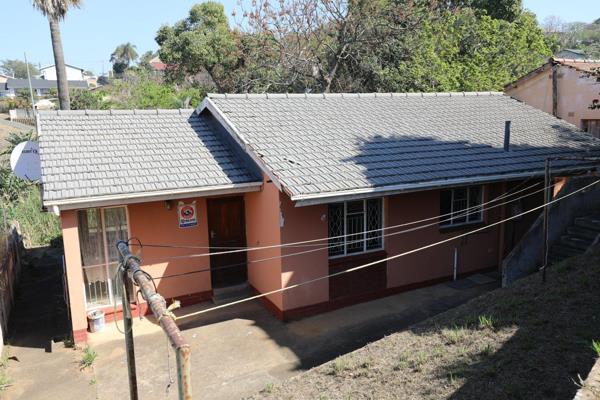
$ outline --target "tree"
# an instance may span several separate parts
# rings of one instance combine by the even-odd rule
[[[237,64],[239,55],[235,37],[228,24],[223,5],[212,1],[194,5],[191,9],[187,18],[178,22],[173,26],[162,26],[157,33],[156,40],[160,47],[159,52],[160,59],[169,66],[166,76],[169,81],[182,82],[187,78],[192,81],[196,75],[202,73],[208,73],[220,91],[231,87],[230,77]]]
[[[150,62],[155,56],[156,58],[156,53],[152,51],[145,51],[139,58],[138,66],[142,68],[148,72],[152,72],[153,68],[151,67]]]
[[[128,42],[115,47],[117,48],[114,51],[111,55],[110,62],[113,63],[113,71],[117,74],[122,74],[130,65],[133,62],[139,57],[136,50],[136,46]]]
[[[74,7],[79,8],[81,5],[81,0],[33,0],[33,6],[41,12],[48,19],[49,23],[53,50],[57,77],[57,84],[60,109],[65,110],[70,109],[70,102],[68,85],[64,55],[61,38],[59,22],[64,19],[69,8]]]
[[[23,61],[16,59],[6,59],[1,61],[0,66],[0,71],[4,74],[16,78],[26,79],[28,77],[27,72],[27,64]],[[29,71],[32,77],[40,74],[40,72],[33,64],[29,63]]]

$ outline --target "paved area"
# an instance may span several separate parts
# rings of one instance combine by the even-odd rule
[[[456,306],[498,286],[498,281],[482,283],[467,279],[459,284],[441,284],[353,306],[289,323],[277,321],[259,302],[251,302],[209,313],[192,320],[181,320],[179,324],[192,349],[192,373],[194,395],[203,399],[228,399],[245,397],[263,389],[270,384],[289,377],[404,328],[428,317]],[[82,355],[71,350],[60,350],[53,353],[38,353],[39,359],[56,360],[48,363],[57,390],[34,390],[48,373],[34,364],[28,365],[29,379],[25,382],[15,379],[15,385],[27,399],[59,398],[64,399],[117,399],[126,397],[128,389],[126,362],[123,337],[116,329],[114,323],[109,323],[103,332],[91,335],[90,344],[98,354],[92,370],[78,371],[76,362]],[[177,392],[174,353],[168,349],[166,339],[158,327],[150,319],[136,320],[134,324],[138,385],[141,399],[177,399]],[[178,315],[211,306],[204,304],[177,310]],[[175,383],[166,392],[170,376]]]

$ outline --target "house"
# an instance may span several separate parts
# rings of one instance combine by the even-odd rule
[[[590,72],[600,68],[600,60],[549,59],[545,64],[506,86],[505,93],[512,97],[569,122],[588,132],[596,137],[600,137],[600,86],[596,78],[589,76]]]
[[[52,89],[57,89],[57,80],[37,79],[31,79],[31,86],[36,96],[46,96],[50,94]],[[29,90],[30,84],[28,79],[8,78],[4,85],[9,97],[13,97],[16,95],[16,91],[20,89]],[[87,89],[88,86],[86,81],[80,80],[76,81],[68,81],[69,88],[78,89]]]
[[[154,56],[149,62],[149,64],[155,72],[163,72],[166,70],[167,66],[166,64],[162,62],[158,56]]]
[[[6,89],[6,82],[10,77],[10,76],[2,74],[0,74],[0,98],[5,97],[10,97],[11,93]]]
[[[572,59],[583,60],[588,58],[587,54],[582,50],[574,49],[563,49],[561,50],[555,54],[555,58]]]
[[[65,65],[67,80],[72,81],[81,81],[85,80],[84,69],[67,64]],[[43,79],[55,81],[57,80],[56,65],[50,65],[40,69],[40,78]]]
[[[572,125],[500,93],[399,94],[209,95],[196,110],[51,111],[38,113],[43,205],[61,218],[72,323],[75,341],[86,341],[86,311],[101,309],[114,319],[113,306],[120,299],[114,278],[118,259],[115,242],[127,239],[164,298],[181,300],[184,305],[209,300],[222,289],[247,282],[256,292],[263,293],[310,280],[422,246],[493,222],[540,204],[543,195],[533,189],[519,202],[483,210],[478,208],[509,192],[541,182],[546,157],[556,155],[600,155],[600,142]],[[452,242],[368,268],[265,297],[265,306],[281,319],[288,320],[364,300],[450,279],[456,266],[459,276],[496,269],[536,216],[529,215]],[[557,171],[566,174],[587,169],[573,161],[556,162]],[[428,218],[429,224],[405,233],[393,227]],[[242,247],[249,250],[207,256],[208,251]],[[505,145],[507,120],[511,121],[510,142]],[[143,302],[135,312],[147,312]]]

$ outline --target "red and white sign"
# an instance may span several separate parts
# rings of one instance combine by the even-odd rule
[[[178,205],[178,209],[179,227],[184,228],[195,226],[198,224],[197,220],[196,203],[195,201],[190,204],[186,204],[180,201]]]

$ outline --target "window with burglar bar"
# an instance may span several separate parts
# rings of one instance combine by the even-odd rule
[[[440,191],[440,226],[445,227],[458,226],[471,223],[483,222],[483,186],[472,186]]]
[[[371,199],[329,204],[328,217],[329,256],[334,257],[362,253],[383,248],[383,239],[382,235],[383,219],[383,215],[382,198]]]

